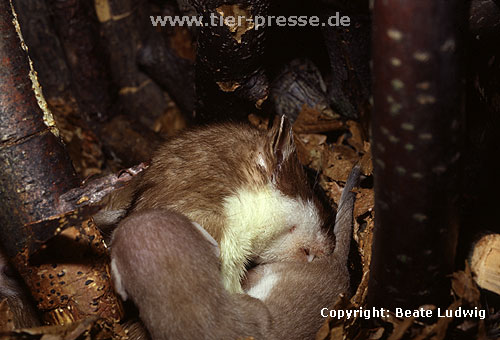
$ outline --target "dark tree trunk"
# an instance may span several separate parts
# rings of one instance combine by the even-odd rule
[[[88,220],[70,217],[78,215],[80,211],[66,211],[60,207],[60,197],[79,183],[65,150],[59,138],[50,113],[47,109],[34,71],[30,66],[26,52],[21,49],[20,30],[13,25],[13,12],[10,0],[0,0],[0,203],[0,242],[27,284],[44,315],[45,320],[52,323],[58,323],[70,321],[94,314],[113,319],[120,318],[121,307],[112,289],[110,281],[107,254],[95,225]],[[30,241],[37,239],[48,240],[39,234],[45,231],[37,226],[49,220],[56,221],[53,236],[66,227],[56,242],[61,248],[54,247]]]
[[[64,56],[64,51],[51,23],[47,6],[45,1],[33,0],[16,0],[13,1],[19,20],[24,39],[29,49],[29,54],[37,71],[40,82],[43,87],[43,91],[46,98],[60,96],[61,93],[65,93],[71,86],[71,75]]]
[[[33,0],[15,0],[14,4],[24,39],[29,49],[29,54],[43,89],[43,94],[53,115],[60,132],[78,175],[84,178],[100,171],[103,164],[105,162],[99,141],[91,127],[97,128],[90,119],[89,107],[82,106],[83,102],[77,100],[76,89],[72,82],[72,77],[66,62],[65,54],[58,37],[55,32],[49,16],[49,11],[45,1]],[[71,129],[76,125],[82,133],[74,133],[75,128]]]
[[[194,84],[195,79],[194,74],[194,62],[179,56],[160,34],[153,34],[145,43],[144,47],[140,51],[138,57],[138,62],[147,74],[166,91],[186,116],[190,118],[194,118],[195,91]]]
[[[453,269],[458,226],[457,218],[459,182],[458,165],[461,154],[463,128],[463,74],[461,66],[462,36],[460,31],[467,22],[464,1],[375,1],[373,38],[374,108],[372,123],[373,142],[372,147],[375,175],[375,211],[376,221],[368,298],[370,304],[390,308],[398,307],[409,308],[428,303],[439,305],[449,297],[449,275]]]
[[[463,212],[463,226],[460,236],[458,259],[466,258],[470,252],[470,242],[486,230],[500,233],[500,225],[496,221],[498,199],[497,194],[500,190],[500,179],[497,174],[497,169],[492,165],[492,157],[500,154],[500,144],[498,140],[498,133],[500,126],[500,48],[499,40],[500,34],[500,6],[492,0],[472,0],[469,21],[469,32],[467,44],[468,57],[467,62],[467,136],[465,158],[463,162],[465,174],[463,184],[465,192],[463,206],[467,207]]]
[[[342,11],[337,7],[326,7],[322,14],[325,22],[330,18],[348,16],[350,20],[350,26],[323,26],[323,34],[329,55],[332,79],[328,87],[330,104],[337,113],[352,119],[365,118],[371,110],[369,99],[371,92],[371,74],[369,64],[371,56],[370,40],[371,34],[371,20],[367,3],[363,11],[358,8],[356,12]],[[333,22],[338,23],[333,19],[329,19]]]
[[[137,54],[140,47],[145,42],[145,38],[153,28],[152,25],[147,26],[150,22],[146,16],[142,16],[141,8],[145,6],[144,1],[118,0],[110,0],[106,1],[94,0],[95,9],[100,25],[103,47],[107,52],[109,59],[109,68],[114,84],[118,86],[118,91],[120,111],[124,112],[136,118],[149,117],[159,117],[167,108],[166,97],[163,92],[155,82],[145,74],[139,70],[137,62]]]
[[[255,22],[241,21],[242,25],[220,24],[221,19],[231,16],[237,20],[238,16],[254,19],[258,16],[265,16],[269,5],[269,0],[242,0],[228,6],[225,1],[217,0],[202,1],[198,0],[191,0],[191,4],[195,7],[199,15],[203,17],[206,22],[214,21],[218,26],[206,25],[199,27],[195,76],[196,98],[196,117],[199,121],[230,120],[244,119],[267,99],[269,92],[268,80],[261,66],[264,50],[265,26],[258,27]]]
[[[55,29],[62,45],[80,106],[86,110],[89,124],[96,124],[106,119],[112,104],[111,91],[111,85],[109,80],[108,65],[105,56],[102,52],[103,48],[99,43],[99,24],[97,20],[94,7],[92,1],[74,0],[47,0],[48,7],[51,12]],[[97,126],[92,129],[97,130]]]

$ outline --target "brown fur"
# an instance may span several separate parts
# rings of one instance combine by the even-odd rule
[[[187,132],[165,144],[158,150],[150,168],[144,176],[139,188],[140,192],[133,208],[134,212],[152,208],[171,208],[182,213],[200,224],[219,242],[223,231],[224,223],[222,204],[224,198],[233,194],[236,189],[245,185],[254,186],[264,185],[268,176],[261,168],[257,168],[255,159],[264,140],[264,135],[255,129],[250,129],[246,125],[230,124],[216,125]]]
[[[154,339],[237,339],[251,336],[255,339],[279,339],[296,340],[313,339],[324,320],[320,313],[322,308],[331,308],[340,294],[348,294],[350,281],[347,264],[351,234],[354,195],[351,191],[359,175],[359,167],[354,167],[342,195],[335,227],[338,243],[333,253],[308,263],[300,262],[282,262],[259,265],[247,273],[244,287],[249,291],[271,275],[275,275],[277,280],[261,301],[241,294],[230,295],[222,286],[221,277],[213,247],[190,222],[187,218],[175,212],[164,210],[148,211],[134,214],[123,221],[115,233],[112,245],[112,259],[117,267],[111,271],[118,291],[126,294],[137,304],[142,319]]]
[[[209,243],[184,217],[170,211],[149,211],[135,214],[124,220],[116,232],[112,244],[112,257],[117,263],[118,272],[127,295],[135,302],[139,309],[141,318],[152,335],[152,339],[241,339],[251,336],[255,339],[279,339],[296,340],[313,339],[324,320],[320,313],[321,308],[332,306],[341,293],[347,294],[349,289],[349,275],[344,261],[333,255],[315,260],[311,263],[297,262],[284,262],[261,265],[249,271],[247,285],[252,287],[265,277],[264,270],[269,269],[280,277],[269,297],[262,302],[249,296],[240,294],[230,295],[222,286],[218,262]]]
[[[295,340],[314,339],[315,335],[325,320],[320,313],[322,307],[331,308],[341,294],[349,294],[349,275],[345,262],[332,255],[314,260],[310,263],[298,262],[283,262],[260,265],[248,272],[249,283],[245,284],[248,289],[254,286],[271,273],[278,276],[278,280],[271,292],[263,301],[268,308],[273,320],[273,327],[279,331],[280,339]]]
[[[219,242],[225,229],[225,223],[222,204],[224,199],[242,187],[253,188],[261,187],[272,181],[280,191],[286,195],[313,201],[317,206],[320,214],[326,222],[328,214],[312,192],[303,169],[297,158],[290,126],[286,119],[282,127],[278,118],[269,132],[259,130],[247,124],[235,123],[227,123],[195,128],[184,132],[160,146],[151,162],[151,166],[128,187],[112,196],[105,210],[110,211],[118,209],[131,212],[141,211],[149,209],[168,208],[180,212],[200,224]],[[107,212],[104,211],[95,218],[99,226],[110,222],[102,217]],[[265,161],[265,167],[259,164],[259,156]]]
[[[188,219],[173,211],[159,210],[134,214],[122,222],[113,235],[111,256],[114,263],[112,274],[115,285],[119,281],[117,292],[125,292],[134,302],[139,310],[140,316],[153,339],[234,339],[252,336],[256,339],[271,339],[271,323],[269,313],[262,302],[242,294],[231,295],[223,288],[217,258],[210,243],[196,230]]]

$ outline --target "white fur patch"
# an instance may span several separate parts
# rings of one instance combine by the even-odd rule
[[[266,272],[259,282],[257,284],[247,291],[247,294],[262,301],[265,301],[272,291],[276,284],[279,280],[280,276],[276,273],[266,269]]]
[[[110,264],[111,268],[111,275],[115,290],[121,297],[124,302],[128,299],[128,296],[122,283],[121,276],[118,269],[116,264],[115,259],[112,259]]]
[[[233,235],[238,235],[241,241],[251,243],[245,245],[250,247],[253,251],[258,253],[266,248],[275,237],[282,234],[293,226],[297,227],[295,232],[302,233],[319,232],[322,224],[317,208],[312,202],[289,197],[284,195],[276,188],[272,185],[268,185],[258,190],[251,190],[243,188],[237,191],[235,195],[226,198],[224,206],[228,227]],[[240,243],[236,241],[235,246],[241,247]],[[238,249],[231,250],[235,252],[241,251]]]
[[[320,230],[322,224],[317,208],[312,202],[290,197],[282,194],[274,185],[270,184],[259,188],[241,188],[233,195],[225,199],[224,205],[226,221],[226,229],[221,239],[221,268],[225,287],[231,292],[241,292],[240,281],[245,272],[245,266],[250,260],[265,257],[267,262],[273,262],[288,259],[301,249],[303,243],[315,243],[317,234]],[[293,228],[293,233],[289,231]]]
[[[263,168],[263,169],[268,170],[263,154],[259,152],[258,156],[257,157],[257,164]]]
[[[202,235],[207,240],[214,246],[214,250],[217,257],[218,259],[220,256],[220,249],[218,244],[216,240],[199,224],[195,222],[191,222]]]

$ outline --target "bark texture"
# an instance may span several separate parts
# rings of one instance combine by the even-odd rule
[[[142,15],[141,9],[145,7],[145,1],[117,0],[94,0],[94,6],[100,26],[103,48],[107,52],[110,75],[113,82],[118,88],[118,98],[120,110],[134,117],[140,118],[146,111],[149,116],[157,117],[166,111],[166,98],[163,92],[155,82],[145,74],[139,70],[136,57],[139,49],[152,27],[148,18]]]
[[[376,306],[411,308],[427,303],[440,304],[449,297],[448,275],[453,268],[458,226],[457,217],[459,183],[458,168],[461,153],[463,129],[463,74],[461,66],[462,35],[459,28],[466,23],[465,9],[462,1],[431,2],[405,2],[391,0],[387,1],[375,1],[373,42],[374,108],[372,123],[373,142],[372,146],[375,174],[375,211],[376,219],[369,289],[369,302]]]
[[[33,68],[27,56],[10,0],[1,0],[0,5],[0,208],[0,240],[7,253],[26,282],[44,315],[45,320],[51,323],[63,323],[94,314],[117,320],[121,314],[121,306],[112,289],[109,275],[107,254],[96,226],[83,215],[76,219],[68,218],[82,213],[75,209],[68,211],[61,209],[60,200],[63,194],[79,183],[45,102]],[[46,236],[38,235],[46,232],[45,228],[38,227],[40,223],[45,223],[57,220],[54,234]],[[38,239],[48,240],[48,237],[59,242],[57,247],[32,241]],[[65,228],[63,233],[57,236]]]
[[[206,25],[199,27],[195,75],[196,101],[196,117],[197,121],[238,120],[245,119],[256,107],[260,107],[267,98],[269,93],[269,86],[267,77],[262,68],[266,27],[257,25],[254,21],[241,20],[240,25],[236,22],[224,21],[230,17],[235,18],[240,17],[253,20],[258,16],[265,16],[270,2],[266,0],[251,1],[244,0],[229,4],[220,0],[212,0],[208,1],[192,0],[191,3],[198,13],[207,22],[213,21],[218,26]]]

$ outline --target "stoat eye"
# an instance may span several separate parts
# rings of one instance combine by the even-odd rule
[[[296,230],[296,226],[292,226],[289,230],[290,233],[294,232]]]

